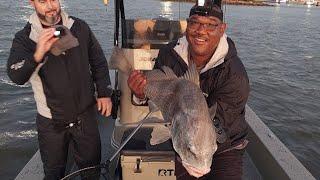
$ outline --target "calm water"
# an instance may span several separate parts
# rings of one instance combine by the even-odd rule
[[[316,178],[320,178],[320,115],[319,111],[320,105],[320,8],[303,6],[259,7],[228,6],[226,16],[228,27],[228,34],[236,43],[239,54],[247,68],[252,89],[249,104],[258,115],[287,146],[295,155],[313,174]],[[23,27],[32,11],[27,1],[23,0],[12,1],[0,0],[0,21],[1,27],[0,38],[0,179],[13,179],[37,150],[37,134],[35,128],[35,105],[30,85],[17,86],[10,82],[6,74],[6,62],[14,33]],[[113,42],[113,1],[107,11],[100,1],[71,0],[63,3],[64,8],[71,14],[87,21],[100,41],[107,56],[109,57]],[[142,17],[157,17],[161,14],[171,18],[186,17],[191,4],[183,4],[164,2],[160,2],[156,0],[125,1],[127,13],[131,18]]]

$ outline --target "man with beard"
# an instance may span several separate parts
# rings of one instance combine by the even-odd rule
[[[176,174],[178,179],[185,180],[198,178],[211,180],[219,179],[223,180],[230,179],[241,179],[242,175],[242,159],[243,151],[247,143],[246,136],[248,132],[248,126],[245,120],[245,107],[249,93],[249,81],[244,67],[238,56],[234,43],[225,33],[226,25],[223,21],[223,13],[221,7],[221,3],[215,3],[211,0],[207,0],[203,6],[197,4],[191,8],[187,24],[186,35],[175,42],[170,43],[160,50],[154,68],[160,68],[163,66],[168,66],[174,71],[177,76],[182,76],[188,69],[189,63],[195,63],[200,75],[200,86],[206,99],[209,108],[217,103],[217,109],[215,117],[213,120],[216,131],[218,148],[213,157],[211,172],[206,175],[196,171],[185,165],[183,169],[181,165],[177,160]],[[143,73],[139,71],[133,71],[128,78],[128,85],[134,94],[134,100],[139,105],[144,99],[144,89],[148,81]]]
[[[102,50],[94,35],[87,24],[83,21],[77,18],[68,16],[66,12],[62,11],[59,0],[29,0],[30,4],[34,7],[35,11],[30,17],[29,21],[25,27],[15,35],[7,65],[8,75],[13,82],[21,85],[30,80],[33,90],[38,112],[36,120],[38,135],[39,147],[45,175],[45,179],[59,179],[63,177],[65,172],[69,144],[71,143],[73,149],[75,161],[79,168],[96,165],[100,163],[101,156],[100,147],[100,138],[97,123],[97,108],[103,116],[110,116],[112,105],[110,98],[112,91],[107,63]]]

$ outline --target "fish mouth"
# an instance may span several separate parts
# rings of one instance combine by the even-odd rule
[[[182,164],[185,168],[189,174],[197,178],[201,177],[210,172],[211,170],[210,168],[206,169],[199,169],[193,166],[188,163],[184,162],[182,162]]]

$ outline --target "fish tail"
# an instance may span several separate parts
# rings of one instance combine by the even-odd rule
[[[115,46],[113,49],[113,52],[108,63],[110,68],[113,69],[117,69],[126,74],[129,75],[133,69],[133,68],[129,61],[126,57],[124,53],[120,48]]]

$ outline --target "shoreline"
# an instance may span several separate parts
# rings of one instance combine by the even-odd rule
[[[275,6],[272,4],[268,4],[268,2],[262,1],[256,1],[252,0],[248,1],[240,0],[224,0],[223,3],[225,4],[232,5],[236,5],[253,6]],[[181,2],[194,3],[197,1],[195,0],[160,0],[162,1],[166,1]]]
[[[252,6],[274,6],[273,4],[269,4],[263,1],[247,1],[231,0],[227,0],[223,2],[225,2],[225,4],[232,5],[237,5]]]
[[[223,0],[223,3],[229,5],[234,5],[251,6],[275,6],[280,3],[278,3],[269,1],[249,0]],[[159,0],[162,1],[168,1],[179,2],[194,3],[197,1],[195,0]],[[291,1],[284,4],[302,5],[306,5],[306,3],[304,2],[299,2]],[[313,6],[320,6],[320,2],[317,2],[312,5]]]

